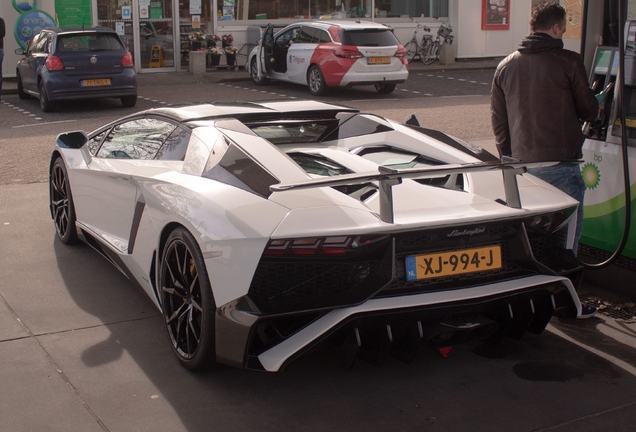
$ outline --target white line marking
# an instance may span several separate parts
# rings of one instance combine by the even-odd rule
[[[442,96],[439,98],[454,98],[471,97],[482,97],[486,96],[487,97],[489,95],[453,95],[451,96]]]
[[[400,89],[400,91],[406,92],[410,91],[407,89]]]
[[[34,124],[26,125],[13,126],[13,128],[22,128],[26,127],[39,126],[53,124],[64,123],[75,122],[78,120],[63,120],[65,121],[61,121],[47,122]]]
[[[478,83],[475,81],[470,81],[470,83]]]
[[[590,352],[605,359],[629,373],[636,376],[636,368],[622,360],[589,346],[582,343],[570,337],[556,328],[552,324],[548,324],[546,328],[548,331]]]
[[[464,79],[458,79],[458,81],[467,81]]]
[[[350,102],[376,102],[379,100],[377,99],[364,99],[360,100],[353,100]],[[400,100],[396,98],[390,98],[384,99],[383,97],[382,101],[385,101]]]
[[[416,94],[420,94],[420,92],[418,91],[412,91],[412,93]]]
[[[447,77],[447,79],[455,80],[454,79],[456,78],[452,77]]]

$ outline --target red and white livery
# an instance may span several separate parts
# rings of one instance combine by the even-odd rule
[[[379,93],[391,93],[398,83],[406,82],[408,75],[406,51],[388,26],[372,22],[330,21],[316,21],[291,24],[274,34],[273,26],[269,24],[259,45],[254,48],[248,58],[249,71],[255,83],[259,85],[265,84],[269,79],[284,81],[307,85],[313,95],[323,95],[332,87],[363,85],[374,85]]]

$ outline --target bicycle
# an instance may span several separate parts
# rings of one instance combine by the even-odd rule
[[[427,39],[422,41],[422,47],[421,49],[424,55],[421,59],[424,64],[429,65],[439,58],[441,47],[445,44],[452,44],[454,36],[451,35],[452,31],[450,24],[442,22],[442,23],[438,29],[437,35],[434,41],[432,36],[429,34]]]
[[[418,31],[421,28],[425,32],[429,32],[432,30],[430,28],[420,23],[416,23],[417,25],[412,38],[409,42],[403,45],[407,52],[407,59],[410,64],[415,58],[417,55],[423,62],[423,52],[422,48],[424,45],[424,43],[420,44],[417,37]],[[423,43],[425,38],[432,38],[432,36],[424,34],[423,39]],[[412,18],[411,18],[411,21],[416,22]]]

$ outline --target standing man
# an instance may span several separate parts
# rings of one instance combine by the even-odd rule
[[[576,254],[583,221],[583,202],[585,187],[577,160],[581,159],[583,139],[580,120],[589,121],[596,119],[599,113],[599,105],[587,81],[587,74],[581,56],[577,53],[563,49],[562,37],[566,27],[566,12],[557,2],[541,3],[533,9],[530,24],[532,33],[522,40],[517,50],[499,64],[494,76],[491,99],[491,118],[497,146],[500,156],[512,157],[522,162],[561,161],[557,166],[529,168],[528,172],[551,184],[580,202],[573,250]],[[592,316],[597,310],[593,307],[584,305],[582,314],[579,318]]]
[[[4,47],[5,27],[5,23],[2,17],[0,17],[0,99],[1,101],[2,91],[2,65],[4,54]]]

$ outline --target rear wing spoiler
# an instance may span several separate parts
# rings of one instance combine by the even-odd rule
[[[394,221],[393,209],[392,186],[401,184],[402,179],[416,179],[434,178],[454,174],[462,174],[498,170],[502,171],[506,206],[521,209],[521,201],[516,176],[526,172],[526,168],[530,168],[556,165],[560,162],[535,162],[531,163],[513,162],[503,163],[493,162],[486,163],[454,164],[424,168],[414,168],[398,170],[380,166],[378,172],[368,172],[342,175],[321,179],[316,179],[287,184],[270,185],[270,190],[274,192],[321,187],[328,187],[357,184],[373,181],[379,181],[380,203],[380,218],[383,222],[390,223]]]

